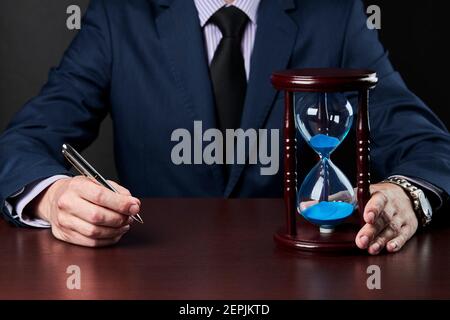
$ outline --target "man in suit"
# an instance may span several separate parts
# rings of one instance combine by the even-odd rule
[[[171,135],[178,127],[192,131],[194,121],[202,121],[203,128],[281,129],[283,122],[282,99],[270,85],[270,75],[275,70],[310,67],[362,68],[376,70],[380,83],[371,96],[372,157],[374,181],[391,180],[371,185],[372,196],[364,211],[365,225],[355,239],[358,246],[375,255],[385,248],[390,252],[398,252],[415,233],[419,225],[426,225],[450,192],[450,136],[443,125],[424,103],[408,90],[398,73],[393,69],[375,31],[368,30],[361,0],[191,0],[92,0],[80,31],[66,52],[59,66],[50,72],[48,82],[37,97],[28,102],[14,118],[0,139],[0,204],[5,217],[15,224],[51,228],[55,238],[85,246],[102,246],[116,243],[130,229],[131,217],[140,211],[140,201],[133,196],[184,197],[278,197],[282,195],[282,169],[276,175],[260,175],[261,165],[223,165],[219,163],[195,165],[176,165],[171,160]],[[60,153],[62,143],[70,143],[78,149],[84,149],[95,139],[101,121],[109,112],[113,120],[116,164],[122,186],[115,184],[121,194],[115,194],[85,178],[72,176]]]

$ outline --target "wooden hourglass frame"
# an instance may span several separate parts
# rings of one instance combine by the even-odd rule
[[[376,86],[378,80],[375,72],[368,70],[344,69],[324,69],[310,69],[288,70],[276,72],[272,75],[272,85],[279,91],[284,91],[284,180],[284,195],[286,222],[286,226],[279,229],[274,236],[276,242],[283,247],[299,250],[310,251],[343,251],[356,249],[355,240],[356,234],[364,223],[363,216],[364,208],[370,197],[370,131],[368,107],[369,101],[369,91]],[[357,213],[350,217],[348,222],[337,227],[334,232],[327,234],[320,233],[319,228],[308,222],[297,213],[296,204],[297,172],[296,173],[297,157],[296,134],[294,100],[296,92],[319,92],[323,93],[358,92],[356,135],[357,195]]]

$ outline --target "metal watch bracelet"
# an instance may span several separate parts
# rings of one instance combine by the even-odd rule
[[[412,201],[413,209],[419,222],[422,227],[429,225],[432,219],[432,212],[430,204],[423,191],[423,190],[414,185],[407,180],[403,178],[392,176],[382,182],[391,183],[397,185],[404,189],[411,200]]]

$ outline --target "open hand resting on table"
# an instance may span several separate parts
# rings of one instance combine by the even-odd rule
[[[362,249],[367,249],[370,254],[378,254],[385,248],[390,252],[398,252],[415,233],[418,227],[418,220],[413,209],[411,201],[409,197],[401,187],[391,183],[380,183],[370,186],[371,197],[366,206],[364,212],[364,218],[365,224],[357,235],[355,240],[358,247]]]
[[[139,213],[141,204],[139,199],[132,197],[128,190],[114,182],[109,181],[119,193],[115,193],[86,177],[78,176],[79,177],[61,179],[51,185],[27,206],[27,213],[47,221],[51,224],[52,233],[57,239],[74,244],[90,247],[108,246],[117,243],[130,228],[132,220],[131,216]]]

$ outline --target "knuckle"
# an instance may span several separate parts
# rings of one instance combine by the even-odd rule
[[[367,234],[368,239],[369,237],[369,242],[373,242],[375,238],[377,235],[378,231],[372,231],[368,233]]]
[[[387,240],[386,237],[382,236],[378,236],[375,242],[380,245],[380,247],[384,246]]]
[[[93,201],[96,203],[102,203],[104,199],[104,191],[100,188],[95,188],[92,195],[93,197]]]
[[[408,239],[413,236],[417,229],[417,221],[415,225],[414,222],[413,223],[409,223],[404,225],[402,228],[402,230],[404,234]]]
[[[120,227],[124,225],[127,220],[127,218],[126,217],[122,217],[121,216],[114,218],[111,222],[112,226],[116,227]]]
[[[87,234],[86,235],[91,238],[96,238],[100,236],[101,236],[101,232],[100,228],[94,226],[90,226],[87,230]]]
[[[374,228],[375,232],[380,232],[387,227],[389,223],[389,219],[386,214],[385,211],[382,211],[379,216],[379,219],[377,219]]]
[[[375,204],[374,205],[372,198],[367,204],[365,210],[367,212],[374,211],[378,211],[378,209]]]
[[[414,219],[412,217],[408,217],[405,219],[404,226],[414,226]]]
[[[378,203],[377,203],[379,207],[381,207],[388,202],[388,198],[386,194],[382,191],[379,191],[379,199]]]
[[[57,238],[63,241],[68,242],[72,242],[72,237],[71,237],[67,234],[64,232],[59,232]],[[56,234],[54,233],[53,233],[54,235]]]
[[[397,215],[396,211],[391,208],[385,208],[385,209],[383,212],[383,217],[385,225],[385,226],[389,226],[391,223],[397,219]]]
[[[120,212],[125,213],[127,213],[128,212],[129,204],[127,200],[125,199],[121,199],[119,203],[119,204],[118,208]]]
[[[69,242],[70,241],[70,237],[62,230],[61,230],[58,228],[52,227],[51,231],[53,235],[55,238],[65,242]]]
[[[92,210],[91,217],[91,222],[95,224],[102,223],[104,220],[104,216],[102,212],[97,208],[96,208]]]
[[[134,221],[132,217],[130,216],[122,216],[121,219],[121,226],[124,226],[130,224]]]
[[[399,233],[401,229],[401,225],[396,221],[391,221],[389,224],[389,228],[397,234]]]
[[[403,234],[408,235],[412,233],[412,226],[409,224],[404,224],[406,225],[402,226],[401,230]]]
[[[58,214],[56,217],[56,222],[57,226],[64,228],[68,228],[69,226],[68,219],[66,219],[65,215],[61,214]]]
[[[63,210],[68,209],[70,206],[70,202],[67,196],[63,195],[57,199],[56,204],[58,209]]]
[[[64,218],[63,220],[62,215],[57,215],[55,221],[57,226],[62,227],[64,227]]]
[[[402,246],[406,243],[408,239],[406,235],[404,234],[400,234],[397,239],[397,242],[399,246]]]

